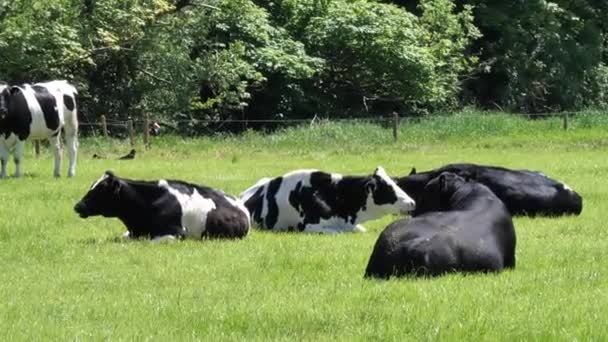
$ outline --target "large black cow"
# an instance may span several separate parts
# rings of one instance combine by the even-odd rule
[[[390,213],[404,213],[412,211],[415,207],[415,203],[386,173],[382,167],[378,167],[371,176],[345,176],[335,173],[327,173],[316,170],[297,170],[275,178],[263,178],[239,196],[253,216],[253,220],[263,228],[275,230],[301,231],[316,233],[329,233],[365,231],[360,223],[380,217]]]
[[[54,151],[54,176],[59,177],[61,166],[61,141],[60,136],[62,129],[65,133],[66,141],[69,157],[68,177],[75,176],[78,124],[76,102],[76,96],[77,92],[74,86],[63,80],[59,80],[31,85],[27,84],[16,86],[0,85],[0,152],[1,166],[0,177],[5,177],[10,149],[14,148],[14,158],[16,167],[15,176],[21,176],[21,160],[26,139],[49,139]]]
[[[526,215],[530,216],[541,215],[555,216],[569,214],[580,214],[582,210],[582,200],[581,196],[565,184],[552,179],[538,171],[520,170],[513,170],[500,167],[462,163],[449,164],[434,170],[418,173],[413,169],[411,175],[395,179],[398,185],[417,201],[424,195],[424,189],[427,182],[444,172],[451,172],[468,179],[472,179],[487,186],[503,201],[512,215]],[[414,215],[425,213],[424,209],[418,207]]]
[[[365,272],[366,277],[388,278],[392,276],[415,275],[434,276],[453,271],[476,272],[498,271],[515,267],[515,254],[516,236],[511,216],[502,201],[485,185],[472,181],[467,181],[462,177],[446,172],[428,182],[424,189],[424,196],[416,205],[428,213],[409,219],[403,219],[392,223],[381,233],[375,245]]]
[[[83,218],[99,215],[118,218],[124,223],[128,230],[124,237],[132,238],[149,237],[156,240],[179,238],[241,238],[247,235],[250,227],[250,218],[248,210],[236,199],[220,191],[204,186],[174,180],[140,181],[119,178],[109,170],[92,185],[89,191],[75,206],[75,211]]]

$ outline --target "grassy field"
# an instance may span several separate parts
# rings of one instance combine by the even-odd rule
[[[581,116],[571,121],[569,131],[564,132],[559,119],[532,121],[501,116],[483,117],[462,115],[401,126],[400,142],[392,143],[391,130],[369,125],[334,124],[292,129],[272,135],[248,133],[243,136],[201,139],[161,138],[131,161],[111,160],[131,148],[123,142],[82,139],[76,179],[52,179],[52,156],[47,150],[36,160],[28,147],[24,178],[0,180],[0,271],[0,341],[81,340],[345,340],[606,340],[608,336],[608,231],[605,220],[608,209],[608,117],[596,115]],[[367,223],[368,233],[331,236],[269,233],[255,230],[242,241],[191,241],[157,244],[148,241],[126,242],[115,239],[125,230],[120,221],[100,218],[80,219],[72,208],[104,170],[111,169],[123,177],[148,179],[175,178],[206,184],[236,194],[263,177],[299,168],[315,168],[351,174],[367,174],[380,164],[392,175],[406,175],[413,165],[422,170],[458,160],[540,170],[567,183],[585,198],[582,216],[558,218],[515,218],[518,241],[516,269],[496,275],[450,275],[434,279],[364,280],[362,276],[372,247],[380,231],[396,217],[388,217]],[[102,153],[111,159],[93,160],[92,153]]]

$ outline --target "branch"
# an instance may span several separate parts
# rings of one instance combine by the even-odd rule
[[[139,71],[153,79],[167,84],[174,84],[170,81],[155,75],[152,73],[144,69],[140,68],[138,68]]]
[[[174,7],[173,9],[162,12],[157,14],[156,16],[157,18],[170,14],[176,13],[180,11],[184,8],[190,6],[195,6],[197,5],[203,7],[209,8],[215,10],[220,10],[220,8],[208,4],[202,3],[195,4],[193,0],[179,0],[175,2]]]

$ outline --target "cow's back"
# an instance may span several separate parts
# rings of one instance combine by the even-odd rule
[[[387,278],[391,276],[400,276],[408,274],[421,275],[437,275],[452,271],[476,272],[481,271],[499,271],[506,267],[515,267],[515,233],[511,217],[503,203],[495,196],[490,194],[490,198],[483,205],[470,209],[439,212],[431,212],[409,219],[404,219],[393,222],[381,233],[374,247],[365,272],[366,277]]]

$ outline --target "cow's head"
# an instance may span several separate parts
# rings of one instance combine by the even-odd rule
[[[451,201],[454,194],[467,180],[451,172],[444,172],[429,181],[424,188],[424,192],[418,202],[415,214],[420,214],[428,212],[450,210],[452,205]]]
[[[100,215],[107,217],[116,217],[120,210],[120,204],[117,200],[123,186],[123,181],[117,177],[110,171],[106,171],[97,181],[93,183],[86,195],[75,205],[74,210],[83,218]]]
[[[4,124],[6,119],[8,118],[9,111],[13,96],[21,91],[21,88],[14,86],[9,86],[4,84],[0,84],[0,124]]]
[[[5,84],[0,83],[0,120],[5,120],[8,112],[9,94],[9,87]]]
[[[407,213],[413,211],[416,206],[415,201],[404,191],[399,187],[391,177],[390,178],[382,167],[378,166],[372,175],[367,181],[365,186],[368,193],[373,200],[373,205],[378,207],[384,211],[389,212],[394,212]]]

